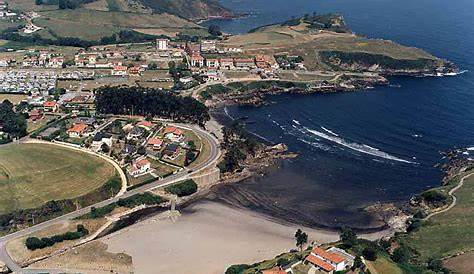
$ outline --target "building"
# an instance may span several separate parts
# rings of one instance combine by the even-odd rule
[[[104,144],[111,148],[113,140],[112,139],[112,135],[107,133],[98,132],[93,138],[91,146],[91,148],[96,151],[102,150],[101,149]]]
[[[155,150],[160,150],[163,144],[163,140],[162,140],[158,138],[153,137],[149,139],[147,143],[147,146]]]
[[[155,125],[152,122],[148,121],[143,120],[145,121],[141,121],[136,124],[137,127],[140,127],[148,131],[150,131],[154,126]]]
[[[157,46],[157,50],[161,51],[165,51],[168,50],[168,45],[169,41],[170,40],[161,38],[156,40]]]
[[[170,159],[174,159],[178,156],[180,151],[180,147],[178,144],[174,143],[170,144],[168,144],[163,151],[163,156],[168,158]]]
[[[127,137],[127,139],[138,139],[142,137],[144,135],[145,131],[142,127],[134,126],[128,134]]]
[[[185,52],[190,56],[196,55],[200,55],[200,47],[198,45],[187,42],[185,46]]]
[[[192,67],[203,67],[204,65],[204,58],[199,54],[194,54],[196,55],[191,55],[190,62]]]
[[[150,162],[146,159],[136,159],[138,160],[133,161],[131,166],[128,170],[128,172],[131,176],[138,177],[145,174],[146,173],[151,170],[151,166]]]
[[[33,109],[33,110],[29,112],[29,118],[31,121],[35,121],[39,120],[43,118],[43,111],[40,109]]]
[[[342,250],[343,249],[336,248],[325,250],[318,247],[314,247],[309,255],[305,258],[304,262],[311,265],[317,270],[322,271],[326,273],[332,273],[335,271],[343,271],[351,267],[352,267],[355,257]]]
[[[200,48],[201,52],[215,52],[216,50],[216,41],[214,40],[202,40],[200,44]]]
[[[256,66],[254,59],[250,58],[237,58],[234,60],[235,66],[237,69],[246,70],[252,69],[257,67]]]
[[[220,68],[219,67],[219,59],[211,58],[207,59],[206,60],[206,67],[216,69]]]
[[[223,69],[227,70],[231,70],[235,69],[234,62],[235,61],[231,58],[222,58],[218,61],[220,61],[220,68]]]
[[[54,101],[45,101],[43,104],[43,110],[46,112],[54,112],[58,111],[58,104]]]
[[[78,138],[82,137],[85,133],[88,127],[87,125],[82,123],[77,123],[79,124],[74,124],[71,128],[67,130],[69,137],[74,138]]]
[[[111,75],[116,76],[127,76],[128,72],[128,68],[125,66],[114,66],[114,67],[111,72]]]
[[[179,142],[183,140],[184,138],[183,131],[173,126],[168,126],[170,127],[166,127],[164,132],[165,138],[173,142]]]
[[[133,76],[140,76],[142,72],[142,68],[138,66],[133,66],[128,69],[128,73]]]

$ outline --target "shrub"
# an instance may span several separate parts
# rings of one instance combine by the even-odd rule
[[[371,261],[375,261],[377,258],[377,251],[373,248],[371,247],[367,247],[363,249],[362,254],[364,258]]]
[[[28,237],[25,242],[26,246],[29,250],[33,250],[45,248],[46,246],[44,242],[38,238],[36,237]]]
[[[80,238],[90,233],[82,224],[78,224],[75,232],[70,231],[63,234],[55,235],[51,237],[44,237],[40,239],[36,237],[28,237],[25,243],[26,247],[30,250],[34,250],[52,246],[56,243],[62,242],[65,240],[75,240]]]
[[[398,263],[404,263],[408,262],[409,259],[411,254],[410,253],[410,252],[407,247],[401,246],[394,250],[392,257],[392,260]]]
[[[165,191],[176,195],[179,197],[187,196],[192,194],[196,192],[198,187],[196,183],[192,180],[186,180],[186,181],[173,185],[166,187],[165,186]]]
[[[240,274],[244,271],[249,268],[249,265],[243,264],[239,264],[241,265],[233,265],[228,268],[225,273],[226,274]]]

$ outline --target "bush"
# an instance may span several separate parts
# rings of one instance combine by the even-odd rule
[[[33,250],[40,249],[52,246],[56,243],[62,242],[65,240],[75,240],[80,238],[90,233],[82,224],[78,224],[75,232],[70,231],[63,234],[55,235],[51,237],[44,237],[40,239],[36,237],[27,237],[25,244],[28,250]]]
[[[437,190],[429,190],[422,193],[421,196],[426,202],[431,204],[444,203],[447,199],[447,195]]]
[[[233,265],[228,268],[225,273],[226,274],[240,274],[244,271],[249,268],[249,265],[243,264],[239,264],[241,265]]]
[[[370,247],[367,247],[363,249],[362,254],[364,258],[370,261],[375,261],[377,258],[377,252],[374,248]]]
[[[404,263],[408,262],[409,259],[411,254],[410,253],[410,252],[407,247],[401,246],[397,248],[396,248],[391,256],[393,261],[399,263]]]
[[[165,191],[176,195],[179,197],[187,196],[192,194],[196,192],[198,187],[196,183],[192,180],[186,180],[186,181],[173,185],[166,187],[165,186]]]

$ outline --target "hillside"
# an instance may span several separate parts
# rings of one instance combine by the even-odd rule
[[[205,19],[212,17],[227,17],[232,16],[232,12],[219,4],[217,0],[139,0],[143,5],[150,8],[156,12],[164,12],[172,14],[192,20],[196,20]]]

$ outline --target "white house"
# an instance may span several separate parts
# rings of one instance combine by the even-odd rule
[[[128,171],[131,176],[138,177],[145,174],[146,173],[151,170],[151,165],[149,161],[146,159],[138,159],[135,161],[133,161],[131,166]]]
[[[309,255],[305,258],[304,262],[311,265],[315,269],[327,273],[331,273],[345,270],[349,268],[353,265],[354,258],[355,257],[340,249],[333,249],[325,250],[318,247],[314,247]]]

